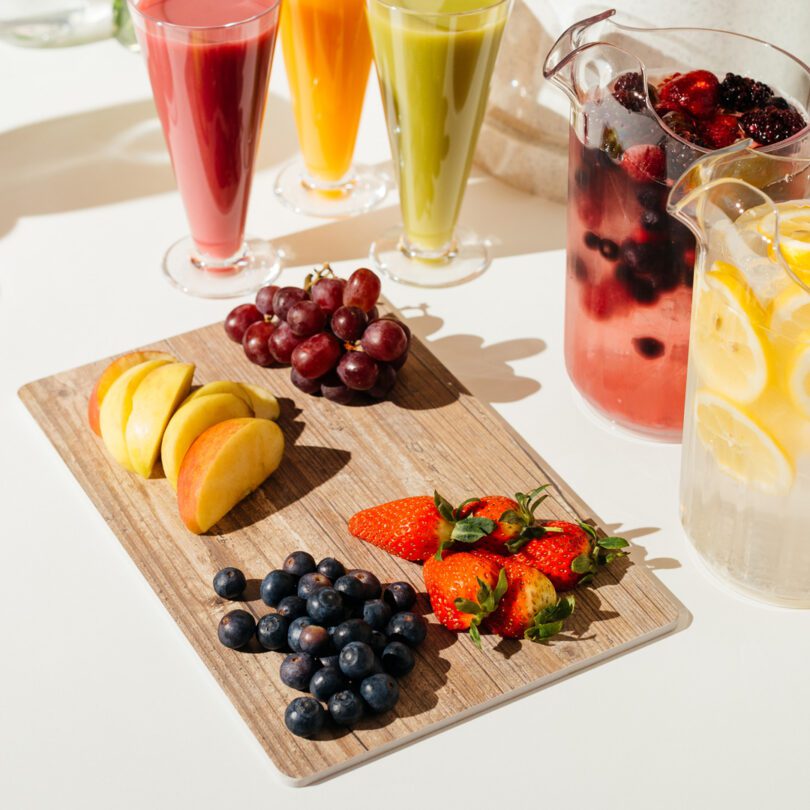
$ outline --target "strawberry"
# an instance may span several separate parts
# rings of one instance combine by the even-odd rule
[[[436,492],[433,498],[426,496],[409,497],[365,509],[352,516],[349,521],[349,530],[352,535],[381,548],[394,555],[413,561],[424,561],[455,541],[473,542],[493,531],[495,527],[495,521],[463,515],[463,509],[468,502],[455,509]]]
[[[719,113],[701,124],[700,131],[701,139],[704,146],[714,149],[726,147],[736,142],[740,137],[740,129],[737,116]]]
[[[522,562],[535,568],[546,575],[558,591],[569,590],[592,579],[598,565],[610,563],[618,556],[624,556],[622,549],[628,546],[626,539],[615,537],[600,537],[590,524],[554,520],[541,523],[546,535],[521,544],[516,555]],[[511,544],[511,549],[518,549],[517,544]]]
[[[638,144],[625,149],[621,159],[621,165],[631,178],[639,182],[658,181],[665,179],[666,174],[666,157],[663,149],[659,146],[648,144]]]
[[[423,573],[426,589],[435,615],[438,621],[449,629],[456,631],[468,630],[473,642],[480,648],[480,634],[478,628],[484,618],[495,610],[507,587],[507,577],[502,565],[502,559],[496,555],[479,556],[469,552],[450,552],[442,558],[431,555],[425,562]]]
[[[573,611],[574,597],[568,597],[559,601],[553,585],[546,576],[514,555],[503,562],[508,585],[496,608],[484,621],[488,629],[506,638],[529,638],[533,640],[540,640],[550,637],[561,630],[563,620]],[[498,557],[486,551],[472,551],[474,555],[491,560]]]
[[[718,102],[719,82],[714,73],[704,70],[697,70],[681,75],[676,75],[664,83],[659,89],[659,103],[658,111],[665,110],[683,109],[696,118],[709,118],[716,112]]]

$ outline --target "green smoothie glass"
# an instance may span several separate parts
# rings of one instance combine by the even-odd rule
[[[371,258],[378,269],[396,280],[420,286],[448,286],[468,279],[487,269],[490,259],[486,244],[467,231],[455,229],[488,97],[490,81],[512,0],[500,0],[481,6],[482,0],[367,0],[367,13],[399,193],[403,225],[389,231],[371,245]]]

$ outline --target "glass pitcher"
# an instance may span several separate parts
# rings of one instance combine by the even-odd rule
[[[687,227],[667,214],[667,195],[673,183],[693,161],[712,151],[699,144],[686,118],[676,111],[657,113],[655,84],[674,73],[705,69],[721,79],[728,73],[756,78],[805,113],[810,75],[806,66],[782,50],[746,36],[705,29],[636,29],[613,22],[611,10],[573,25],[561,36],[545,60],[544,75],[564,90],[571,102],[565,352],[567,369],[576,388],[597,411],[615,423],[652,438],[675,441],[681,437],[696,239]],[[786,141],[759,148],[764,152],[781,151]]]
[[[744,143],[701,159],[672,189],[669,211],[694,230],[700,245],[694,292],[682,459],[681,512],[684,527],[699,554],[723,579],[752,595],[779,604],[810,607],[810,237],[810,151],[807,137],[794,144],[790,155],[765,155]]]

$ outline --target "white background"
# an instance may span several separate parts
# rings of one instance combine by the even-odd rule
[[[495,241],[496,260],[488,274],[463,287],[429,293],[386,282],[383,292],[404,310],[417,334],[482,400],[492,403],[583,497],[600,520],[634,539],[633,561],[648,567],[683,603],[691,616],[678,633],[318,785],[297,790],[286,785],[15,395],[18,387],[34,379],[221,319],[231,304],[189,299],[166,285],[157,268],[164,249],[186,229],[154,116],[142,61],[109,42],[60,52],[31,52],[0,46],[0,717],[0,805],[11,810],[145,808],[365,808],[553,806],[640,809],[807,806],[806,768],[810,741],[810,614],[760,606],[719,588],[694,561],[677,519],[678,447],[639,442],[607,431],[579,408],[565,375],[561,354],[565,211],[478,176],[471,184],[461,218]],[[365,259],[370,238],[397,219],[395,196],[381,210],[361,219],[330,224],[296,217],[273,199],[275,167],[296,150],[282,63],[278,59],[248,227],[273,238],[304,268],[328,259],[347,272]],[[371,85],[358,153],[369,162],[386,161],[388,153],[376,87]],[[304,271],[287,270],[284,281],[300,280]]]

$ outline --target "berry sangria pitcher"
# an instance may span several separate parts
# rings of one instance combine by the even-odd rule
[[[810,138],[792,139],[791,154],[766,155],[743,144],[701,159],[672,189],[670,211],[694,230],[700,245],[694,289],[681,476],[681,511],[684,527],[700,555],[722,578],[754,596],[785,605],[810,607],[810,359]]]
[[[682,430],[696,241],[690,229],[667,213],[667,197],[672,185],[696,159],[748,138],[760,153],[790,149],[806,128],[810,75],[806,66],[782,50],[747,36],[705,29],[637,29],[614,23],[611,10],[573,25],[557,41],[547,57],[543,74],[564,90],[571,102],[565,351],[568,374],[586,401],[609,420],[653,439],[678,441]]]

